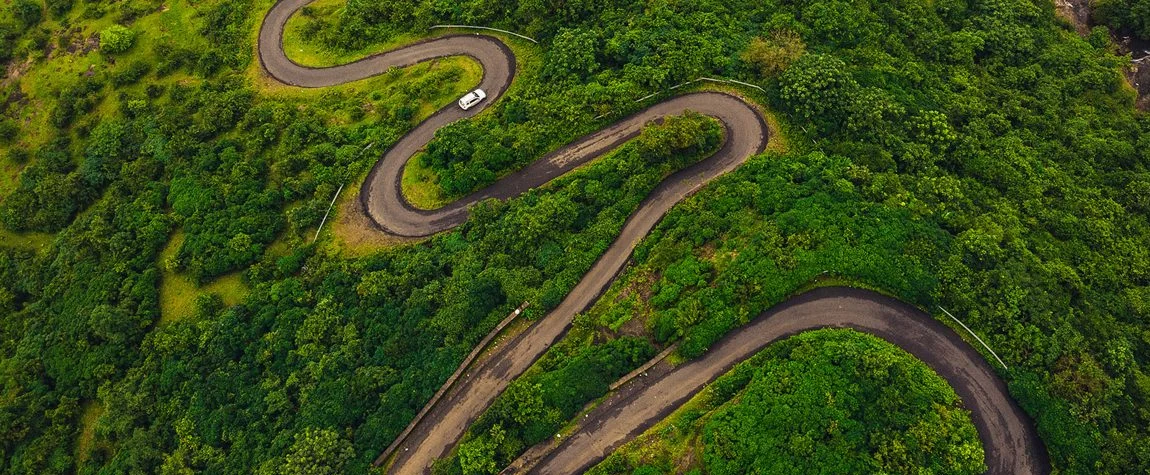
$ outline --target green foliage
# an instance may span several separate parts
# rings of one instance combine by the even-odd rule
[[[805,121],[814,121],[827,130],[839,126],[844,118],[847,106],[859,88],[858,84],[846,69],[846,64],[839,59],[829,55],[819,54],[809,54],[802,57],[784,72],[780,78],[779,99]]]
[[[742,60],[758,68],[760,75],[764,78],[770,78],[787,69],[791,64],[805,53],[806,47],[799,35],[790,30],[775,30],[768,39],[759,37],[752,39],[746,50],[741,55]]]
[[[976,430],[957,395],[935,372],[907,353],[878,338],[850,330],[825,330],[809,331],[774,343],[718,378],[667,419],[621,448],[589,472],[593,475],[632,473],[682,473],[688,469],[710,473],[981,473],[985,471],[983,450]]]
[[[1092,13],[1094,20],[1115,30],[1133,33],[1136,37],[1146,40],[1150,40],[1150,0],[1102,0],[1092,3],[1093,8]]]
[[[710,473],[789,473],[817,471],[905,473],[938,472],[978,474],[985,470],[982,450],[968,412],[961,408],[957,397],[941,378],[911,356],[868,335],[835,333],[809,333],[801,335],[758,370],[737,402],[720,409],[704,426],[704,463]]]
[[[533,445],[553,437],[565,421],[573,417],[589,402],[604,395],[611,383],[653,357],[656,350],[646,341],[629,337],[622,337],[603,344],[590,346],[566,345],[553,347],[528,374],[512,383],[507,388],[472,426],[460,447],[459,454],[447,462],[447,466],[458,466],[464,474],[494,474],[507,465],[522,452]]]
[[[100,47],[101,51],[113,55],[127,51],[135,43],[136,32],[121,25],[112,25],[100,31]]]
[[[0,144],[7,144],[13,142],[17,137],[20,131],[19,127],[14,120],[0,120]]]
[[[134,84],[138,81],[151,70],[151,66],[148,62],[141,60],[136,60],[128,64],[111,75],[110,82],[113,87],[122,87],[128,85]]]
[[[560,31],[556,36],[547,52],[547,56],[543,73],[545,77],[557,79],[584,79],[599,70],[599,65],[594,52],[598,49],[599,38],[592,31],[582,30],[566,29]]]
[[[505,439],[505,433],[499,425],[491,426],[488,433],[483,436],[460,444],[459,451],[459,457],[461,472],[466,475],[498,473],[499,467],[495,459],[498,449]]]
[[[359,179],[376,157],[362,148],[385,149],[431,108],[427,100],[460,77],[458,72],[430,73],[383,93],[257,93],[247,74],[264,3],[209,0],[82,2],[51,0],[46,5],[50,20],[28,29],[16,15],[0,15],[0,59],[29,69],[3,88],[1,113],[20,129],[6,155],[27,162],[0,203],[0,221],[8,229],[56,231],[39,252],[0,251],[0,473],[256,472],[281,468],[287,454],[316,454],[294,446],[297,435],[320,427],[341,471],[363,472],[487,331],[523,300],[539,313],[557,304],[608,245],[628,215],[662,177],[710,151],[719,129],[692,118],[678,120],[582,170],[507,203],[481,203],[464,226],[421,243],[357,258],[342,257],[326,243],[306,244],[335,189]],[[650,312],[648,326],[662,342],[680,341],[683,355],[699,355],[730,330],[824,273],[888,290],[915,304],[957,311],[1011,363],[1011,391],[1037,421],[1056,468],[1067,473],[1132,473],[1150,467],[1146,321],[1149,311],[1150,123],[1135,115],[1104,43],[1067,35],[1046,6],[1024,1],[609,2],[411,2],[354,0],[306,20],[316,41],[338,48],[361,48],[402,35],[423,35],[432,23],[475,23],[512,29],[539,38],[541,54],[524,59],[516,85],[485,114],[444,128],[429,146],[445,190],[469,191],[643,106],[634,99],[704,75],[760,82],[794,151],[759,157],[677,207],[635,253],[634,265],[654,282],[619,281],[651,291],[652,300],[619,303]],[[650,350],[611,354],[629,365],[611,366],[590,355],[607,347],[579,340],[539,366],[505,403],[522,415],[492,418],[477,440],[498,422],[506,434],[489,460],[506,461],[532,441],[552,436],[566,415]],[[197,282],[240,270],[252,293],[233,308],[206,299],[195,317],[158,327],[159,252],[177,227],[187,235],[170,264]],[[793,30],[808,52],[770,78],[746,51],[753,38]],[[133,26],[141,40],[123,53],[85,56],[86,34],[113,23]],[[95,399],[105,406],[83,468],[73,458],[79,407]],[[54,70],[92,60],[92,69]],[[600,375],[571,382],[579,370]]]
[[[283,475],[334,475],[346,473],[345,467],[348,460],[352,458],[354,454],[351,444],[337,433],[329,429],[319,429],[309,428],[300,433],[296,434],[295,439],[284,458],[283,464],[274,472]]]
[[[43,4],[37,0],[13,0],[9,7],[13,17],[20,21],[26,28],[39,24],[43,17]]]
[[[47,11],[52,15],[53,18],[60,19],[66,16],[72,9],[75,0],[46,0]]]

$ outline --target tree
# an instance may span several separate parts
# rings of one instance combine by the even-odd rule
[[[101,51],[110,54],[116,54],[124,52],[131,48],[134,43],[136,33],[133,31],[121,25],[112,25],[102,30],[99,35]]]
[[[772,32],[770,38],[766,39],[759,37],[753,38],[741,56],[742,60],[756,67],[759,71],[761,77],[766,78],[772,77],[786,69],[792,63],[804,54],[806,50],[806,46],[798,34],[790,30],[777,30]]]
[[[353,457],[354,453],[351,443],[341,437],[334,431],[330,429],[318,429],[310,427],[301,432],[296,434],[293,444],[284,458],[284,462],[279,471],[280,475],[337,475],[345,472],[344,468],[347,462]]]
[[[47,8],[54,18],[60,19],[64,17],[72,8],[74,0],[47,0],[46,3]]]
[[[5,144],[10,143],[19,135],[19,128],[16,122],[12,120],[0,120],[0,144]]]
[[[1115,30],[1121,30],[1130,31],[1140,38],[1150,40],[1150,0],[1101,0],[1093,4],[1094,8],[1092,12],[1095,21],[1105,24]]]
[[[600,68],[595,55],[598,39],[594,32],[575,29],[562,29],[556,36],[551,47],[547,51],[546,62],[544,66],[544,74],[549,77],[557,79],[565,79],[571,77],[582,79]]]
[[[19,19],[26,27],[39,24],[43,16],[43,8],[41,4],[38,0],[14,0],[10,7],[15,18]]]
[[[983,452],[975,428],[954,391],[928,367],[904,351],[872,336],[848,330],[819,330],[801,334],[767,348],[764,353],[772,356],[760,366],[738,399],[719,407],[704,425],[704,462],[709,474],[746,473],[874,472],[889,473],[983,473]]]
[[[793,110],[802,118],[816,121],[828,129],[837,125],[845,115],[846,106],[850,103],[853,94],[858,88],[858,84],[848,71],[845,63],[836,57],[825,54],[808,54],[801,57],[781,75],[779,94],[783,107]]]
[[[464,475],[481,474],[492,474],[498,472],[498,467],[495,459],[497,450],[506,437],[506,433],[500,425],[496,424],[490,428],[488,433],[460,445],[459,450],[460,465]]]

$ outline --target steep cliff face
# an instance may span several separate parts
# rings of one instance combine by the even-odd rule
[[[1057,13],[1062,17],[1070,21],[1080,35],[1085,36],[1090,33],[1092,8],[1089,0],[1055,0],[1054,2]]]

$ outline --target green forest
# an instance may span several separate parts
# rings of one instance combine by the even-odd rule
[[[762,106],[775,129],[770,149],[678,205],[636,249],[632,262],[595,306],[477,421],[443,472],[490,473],[566,423],[614,380],[674,343],[678,360],[695,358],[733,329],[801,290],[828,283],[878,289],[935,314],[939,305],[957,314],[1003,358],[1010,393],[1032,417],[1059,473],[1142,473],[1150,468],[1150,117],[1133,109],[1135,93],[1118,72],[1128,64],[1103,27],[1081,38],[1048,0],[514,0],[319,0],[290,21],[284,47],[297,62],[317,66],[344,62],[445,32],[427,28],[440,23],[503,27],[539,40],[505,39],[519,59],[519,73],[507,94],[478,116],[441,129],[418,161],[443,197],[460,197],[582,136],[674,94],[718,86],[670,87],[705,76],[742,80],[764,89],[721,86]],[[316,231],[340,186],[357,187],[381,152],[423,119],[477,85],[482,74],[468,58],[444,58],[330,89],[297,89],[267,79],[254,52],[258,29],[273,0],[13,0],[0,3],[0,433],[0,473],[364,473],[489,330],[524,301],[533,320],[557,305],[616,237],[626,218],[666,175],[715,151],[723,141],[722,127],[694,113],[670,119],[593,163],[517,198],[478,204],[464,225],[421,241],[353,249],[343,241],[338,218]],[[890,472],[950,465],[955,471],[978,472],[981,451],[953,391],[911,358],[867,336],[818,333],[786,340],[719,382],[714,412],[694,430],[704,443],[700,462],[728,474],[767,456],[780,471],[814,461],[771,440],[802,438],[788,432],[731,432],[741,424],[763,424],[768,400],[791,398],[793,410],[841,422],[841,445],[816,451],[835,465],[869,471],[886,444],[934,444],[940,436],[963,442],[961,454],[927,450],[891,460]],[[1150,38],[1148,1],[1098,1],[1094,19],[1117,32]],[[855,392],[857,406],[812,405],[809,396],[821,386]],[[354,194],[344,189],[332,214],[348,214]],[[882,391],[896,381],[919,384],[919,393]],[[771,385],[779,374],[802,374],[791,389]]]
[[[849,330],[815,330],[777,342],[721,377],[647,434],[623,447],[588,473],[593,475],[687,473],[737,474],[850,473],[983,473],[986,469],[976,430],[952,389],[934,372],[907,353],[878,338]]]

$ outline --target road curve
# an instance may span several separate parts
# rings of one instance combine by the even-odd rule
[[[632,380],[637,388],[620,390],[590,412],[585,424],[533,467],[532,473],[563,474],[582,472],[607,456],[616,448],[664,418],[715,378],[772,343],[803,331],[821,328],[852,328],[877,336],[902,348],[924,362],[949,382],[970,412],[984,448],[988,474],[1023,474],[1050,472],[1048,459],[1029,418],[1008,395],[1006,387],[983,357],[949,328],[913,306],[870,291],[839,287],[817,289],[798,296],[765,312],[750,323],[722,339],[702,357],[676,367],[655,381]]]
[[[645,199],[625,223],[620,235],[556,309],[496,352],[451,388],[402,444],[391,467],[393,473],[426,473],[435,460],[447,455],[466,429],[510,382],[530,366],[565,332],[574,316],[595,301],[624,266],[635,246],[673,206],[709,181],[728,172],[765,148],[769,129],[754,108],[735,96],[711,92],[688,94],[664,101],[585,137],[482,190],[437,210],[416,210],[403,198],[400,181],[404,164],[430,141],[438,127],[476,114],[503,95],[515,74],[515,57],[499,39],[477,35],[456,35],[427,40],[348,64],[327,68],[309,68],[295,63],[285,56],[282,46],[283,29],[289,17],[312,0],[282,0],[271,8],[261,26],[258,49],[261,63],[268,74],[281,82],[302,87],[324,87],[350,82],[439,57],[467,55],[479,62],[485,71],[480,86],[488,92],[489,100],[467,112],[450,105],[431,116],[389,148],[370,172],[359,197],[372,221],[387,233],[410,237],[428,236],[464,223],[469,206],[487,198],[506,199],[538,186],[605,153],[638,134],[644,123],[691,109],[721,121],[727,137],[718,153],[667,178]],[[1015,467],[1002,473],[1037,473],[1045,470],[1042,448],[1029,421],[1010,400],[1003,385],[976,352],[945,327],[924,315],[879,326],[883,316],[909,308],[895,301],[874,303],[838,301],[839,311],[822,317],[809,313],[798,321],[817,326],[848,325],[847,320],[875,334],[910,332],[894,325],[921,320],[924,330],[915,338],[890,339],[925,360],[915,349],[916,341],[926,349],[948,342],[959,348],[954,354],[967,354],[950,374],[940,371],[961,396],[985,394],[985,404],[968,402],[987,451],[990,470]],[[620,410],[651,406],[639,415],[618,418],[618,423],[603,425],[605,431],[628,430],[605,447],[611,446],[673,408],[674,404],[657,404],[658,398],[685,399],[700,386],[727,367],[777,338],[754,331],[767,321],[788,319],[765,319],[730,336],[704,358],[683,366],[697,369],[698,375],[677,371],[666,381],[650,396],[616,408]],[[539,468],[563,470],[592,463],[603,454],[560,449]],[[607,440],[606,433],[592,432],[586,441]],[[772,326],[788,331],[792,327],[782,320]],[[989,460],[991,453],[1001,455],[1003,460]],[[873,329],[859,322],[876,322]]]

